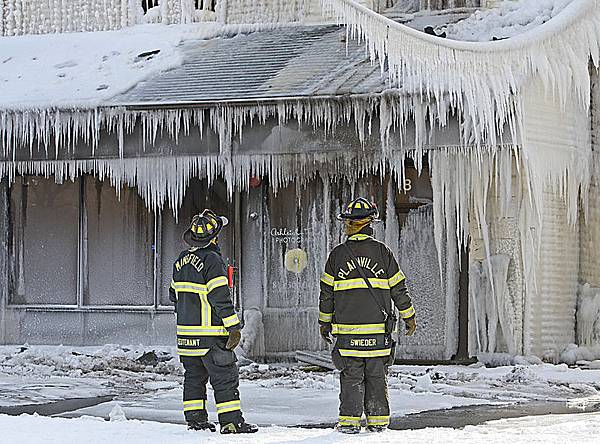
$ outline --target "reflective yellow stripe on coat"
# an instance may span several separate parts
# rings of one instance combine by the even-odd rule
[[[217,288],[228,285],[228,281],[227,277],[223,276],[220,276],[210,280],[206,285],[208,293],[209,292],[210,292]]]
[[[379,324],[332,324],[332,333],[335,335],[356,335],[379,334],[385,334],[385,324],[381,323]]]
[[[241,323],[240,322],[239,317],[238,318],[237,314],[234,314],[230,316],[222,319],[223,323],[225,327],[231,327]]]
[[[325,272],[323,272],[321,278],[321,282],[329,286],[333,286],[334,284],[334,277],[329,274]]]
[[[389,279],[388,284],[389,282],[389,287],[392,288],[401,282],[405,280],[405,277],[401,270],[397,272],[399,273],[397,273]]]
[[[355,279],[350,279],[338,281],[335,281],[334,286],[334,291],[338,292],[341,291],[356,289],[367,289],[368,287],[364,279],[362,278],[357,278]],[[390,289],[389,283],[387,279],[369,278],[369,282],[373,288],[386,289]]]
[[[186,292],[200,294],[207,294],[207,287],[206,285],[190,282],[172,282],[171,286],[175,291],[180,292]]]
[[[191,326],[177,325],[177,335],[190,336],[226,336],[229,334],[226,329],[222,326]]]
[[[414,307],[411,305],[412,306],[405,310],[400,310],[399,312],[402,319],[406,319],[411,317],[416,314]]]
[[[363,358],[380,357],[389,356],[391,353],[391,349],[387,349],[377,350],[359,350],[339,349],[340,355],[346,357],[359,357]]]
[[[319,314],[319,321],[327,323],[331,322],[333,317],[333,313],[325,313],[320,311]]]
[[[181,356],[190,356],[194,357],[199,356],[204,356],[208,353],[210,349],[206,348],[207,349],[191,349],[177,348],[177,354]]]

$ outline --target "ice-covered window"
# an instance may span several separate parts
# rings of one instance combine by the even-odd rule
[[[10,304],[38,304],[75,305],[77,301],[78,242],[79,222],[79,184],[70,182],[58,186],[53,180],[37,177],[19,177],[11,189],[11,255]]]
[[[121,190],[119,200],[115,189],[107,182],[100,181],[93,177],[87,176],[84,183],[84,193],[86,230],[84,249],[87,265],[86,288],[84,299],[84,305],[117,305],[150,306],[154,304],[153,280],[154,258],[154,227],[152,214],[145,206],[135,189],[129,188]]]
[[[10,190],[10,221],[11,263],[9,303],[13,305],[43,305],[81,307],[114,305],[155,307],[154,280],[154,219],[135,190],[131,188],[121,190],[119,199],[113,187],[90,176],[57,185],[53,179],[26,176],[17,178]]]

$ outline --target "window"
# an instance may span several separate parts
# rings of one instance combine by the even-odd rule
[[[159,5],[159,0],[142,0],[142,7],[144,11],[144,13],[147,13],[149,9]]]
[[[11,251],[12,263],[10,304],[36,304],[49,303],[57,305],[75,305],[77,292],[79,209],[79,187],[77,183],[69,182],[58,186],[54,180],[36,177],[19,177],[11,188],[10,208],[12,225]]]
[[[152,215],[134,189],[128,188],[121,190],[119,199],[115,189],[107,182],[100,181],[93,177],[89,176],[84,178],[84,196],[86,228],[86,241],[84,251],[87,255],[85,305],[115,305],[150,306],[154,304],[153,280],[154,257],[153,248],[154,228]]]
[[[89,175],[70,183],[56,184],[54,179],[25,176],[17,179],[10,189],[11,270],[9,304],[14,305],[37,305],[81,307],[115,305],[131,307],[140,306],[154,306],[154,218],[133,188],[123,188],[118,199],[115,188]]]
[[[204,10],[215,11],[216,4],[216,0],[194,0],[195,4],[195,8],[198,10]]]

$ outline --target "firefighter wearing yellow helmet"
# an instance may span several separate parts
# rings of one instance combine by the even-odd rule
[[[173,278],[170,288],[170,299],[175,303],[177,318],[177,352],[184,367],[183,408],[185,418],[189,429],[217,431],[215,425],[208,421],[206,385],[209,379],[213,388],[221,433],[253,433],[257,431],[257,427],[244,421],[241,410],[239,391],[239,376],[234,349],[241,340],[241,323],[234,309],[230,295],[226,270],[217,241],[219,233],[228,222],[226,218],[206,209],[200,214],[194,216],[189,227],[183,235],[183,239],[190,247],[180,254],[173,267]]]
[[[391,338],[397,322],[392,302],[406,325],[406,334],[410,336],[416,329],[415,312],[406,285],[406,280],[391,250],[384,244],[374,239],[371,225],[378,217],[378,211],[375,205],[363,197],[352,201],[338,217],[344,223],[347,240],[333,249],[327,260],[320,284],[319,322],[321,335],[327,342],[332,343],[331,334],[336,338],[332,356],[334,364],[340,372],[340,405],[337,429],[345,433],[360,433],[362,414],[366,414],[366,422],[368,431],[382,431],[389,425],[390,413],[387,391],[386,372],[393,359],[395,342]]]

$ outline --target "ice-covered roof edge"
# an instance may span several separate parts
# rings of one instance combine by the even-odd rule
[[[414,122],[416,133],[416,149],[429,143],[427,127],[445,128],[452,113],[443,103],[432,104],[421,100],[419,96],[405,95],[396,90],[389,90],[379,94],[315,97],[304,97],[259,101],[255,100],[236,103],[185,104],[181,106],[150,104],[132,104],[128,106],[103,107],[86,110],[49,109],[20,111],[0,111],[0,140],[5,158],[13,158],[16,150],[29,149],[53,150],[57,149],[74,150],[80,140],[96,148],[103,131],[120,135],[133,132],[136,125],[143,127],[143,144],[153,144],[158,133],[166,132],[176,143],[180,134],[188,134],[191,128],[198,128],[201,135],[206,123],[220,138],[220,152],[227,152],[233,139],[242,136],[244,126],[274,118],[280,123],[291,121],[324,129],[326,133],[333,132],[338,125],[354,125],[361,144],[372,133],[372,118],[378,117],[382,151],[387,152],[390,131],[397,129],[402,136],[406,133],[407,125]],[[472,139],[469,128],[463,129],[467,141]],[[122,136],[120,150],[122,154]]]
[[[510,104],[512,95],[522,89],[522,85],[535,76],[542,78],[547,90],[561,98],[561,102],[565,104],[566,96],[575,94],[582,107],[589,108],[590,80],[587,62],[591,59],[597,68],[600,60],[600,10],[597,0],[575,0],[554,18],[535,29],[512,38],[495,42],[459,42],[431,36],[389,19],[351,0],[322,0],[323,8],[348,26],[348,32],[352,38],[364,39],[373,63],[378,59],[382,69],[386,67],[392,82],[399,85],[412,85],[415,93],[438,102],[448,98],[451,107],[462,111],[463,119],[471,123],[478,141],[488,140],[491,144],[503,125],[497,125],[497,119],[511,120],[510,114],[516,111]]]

